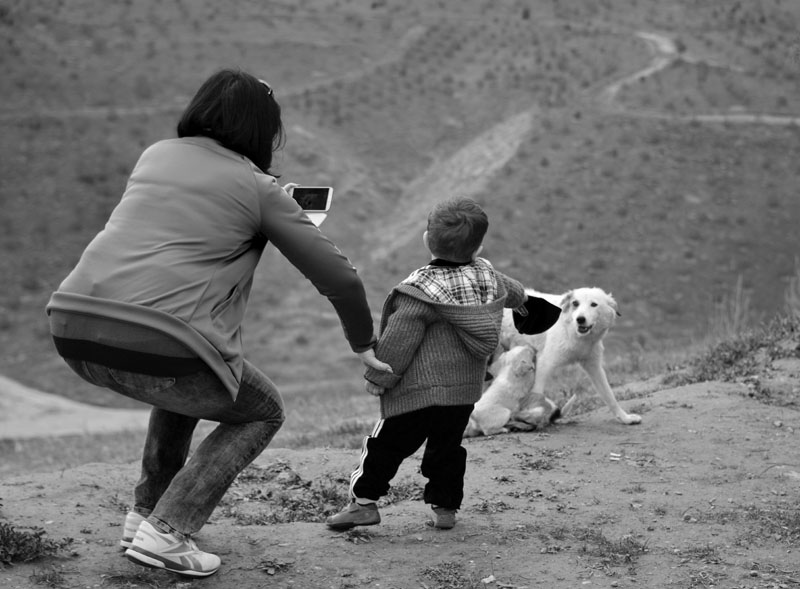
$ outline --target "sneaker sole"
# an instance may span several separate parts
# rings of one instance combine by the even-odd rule
[[[206,577],[218,572],[218,568],[208,572],[200,571],[183,567],[171,561],[164,561],[155,554],[135,548],[130,548],[126,550],[125,555],[131,562],[151,568],[160,569],[187,576],[198,577]]]
[[[435,529],[448,530],[454,528],[455,524],[451,525],[445,525],[433,524],[433,527],[437,528]]]
[[[381,523],[380,519],[376,520],[378,521],[360,522],[325,523],[328,528],[337,531],[345,531],[353,528],[359,526],[367,526],[376,525]]]
[[[337,531],[345,531],[351,529],[355,527],[376,525],[381,522],[369,522],[367,523],[354,523],[332,524],[326,524],[329,529]]]
[[[433,520],[429,520],[426,522],[427,526],[442,530],[447,530],[451,529],[455,527],[455,523],[452,525],[446,525],[438,524],[434,521]]]

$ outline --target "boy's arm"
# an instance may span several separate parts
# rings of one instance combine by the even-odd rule
[[[412,360],[424,336],[427,325],[433,315],[432,307],[422,301],[401,293],[397,293],[394,302],[394,309],[389,316],[376,346],[375,352],[378,359],[389,364],[392,369],[392,373],[379,371],[373,368],[368,368],[365,374],[366,380],[380,387],[387,389],[392,388],[399,382]]]
[[[496,271],[497,278],[502,281],[505,287],[507,294],[507,298],[504,307],[515,309],[524,304],[527,299],[527,295],[523,286],[522,283],[502,273]]]

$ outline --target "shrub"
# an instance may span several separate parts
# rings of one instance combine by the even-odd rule
[[[46,556],[52,556],[72,543],[73,538],[65,538],[60,541],[55,541],[44,537],[46,532],[40,528],[34,527],[27,530],[18,530],[13,525],[6,523],[0,523],[0,563],[7,565],[17,562],[30,562]]]

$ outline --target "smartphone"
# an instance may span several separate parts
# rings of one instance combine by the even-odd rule
[[[324,213],[329,211],[332,201],[333,187],[307,186],[297,186],[293,188],[291,195],[294,199],[301,207],[305,212]]]

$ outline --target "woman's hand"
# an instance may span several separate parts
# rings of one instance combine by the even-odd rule
[[[290,195],[292,194],[293,189],[299,185],[298,183],[290,182],[283,186],[284,190]]]
[[[357,353],[362,362],[368,367],[384,372],[392,373],[393,371],[390,365],[379,360],[375,355],[374,349],[370,349],[363,352]]]

